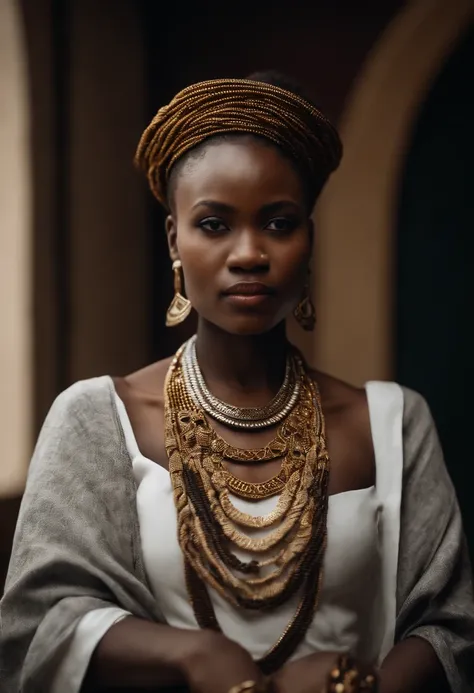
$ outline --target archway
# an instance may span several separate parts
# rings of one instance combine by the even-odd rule
[[[397,305],[395,366],[397,380],[421,392],[429,403],[437,424],[448,467],[456,487],[465,517],[466,528],[474,550],[474,513],[470,493],[474,480],[474,471],[470,463],[471,447],[468,434],[474,418],[474,401],[472,397],[474,386],[474,334],[471,325],[474,301],[474,275],[472,268],[474,253],[474,137],[471,129],[474,118],[474,92],[472,87],[474,71],[474,26],[444,66],[425,101],[416,124],[404,167],[396,236],[398,265],[396,287]]]
[[[394,376],[393,332],[394,282],[392,255],[399,179],[412,126],[426,93],[442,66],[474,16],[474,6],[470,0],[447,3],[443,0],[421,0],[412,3],[394,19],[374,49],[354,88],[340,127],[346,152],[341,168],[333,177],[320,202],[317,219],[321,231],[316,250],[318,312],[320,327],[312,359],[323,369],[356,384],[375,378],[386,379]]]
[[[1,331],[0,348],[0,437],[2,448],[2,460],[0,466],[0,497],[13,496],[22,490],[31,451],[32,391],[31,365],[32,331],[31,298],[31,202],[29,128],[29,113],[26,54],[18,5],[14,0],[6,0],[0,4],[0,82],[2,86],[2,96],[0,126],[0,327]]]

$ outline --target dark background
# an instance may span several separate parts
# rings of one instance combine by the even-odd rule
[[[471,29],[443,68],[428,95],[416,124],[402,177],[399,207],[396,256],[398,265],[397,288],[396,376],[398,381],[422,393],[430,404],[439,432],[449,470],[457,488],[471,545],[474,551],[474,505],[471,499],[474,486],[474,459],[470,436],[474,421],[474,265],[474,139],[472,131],[474,120],[474,29]]]

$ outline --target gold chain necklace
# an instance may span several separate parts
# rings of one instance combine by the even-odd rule
[[[258,483],[247,482],[235,476],[227,470],[224,473],[224,479],[228,489],[232,493],[236,496],[244,499],[256,501],[271,497],[280,494],[284,491],[287,481],[286,470],[282,469],[278,474],[271,478],[263,482]]]
[[[165,441],[178,518],[179,543],[184,554],[189,591],[196,617],[200,626],[219,628],[205,584],[210,586],[236,607],[261,610],[276,608],[297,592],[302,591],[301,604],[291,624],[262,663],[263,669],[293,653],[309,625],[318,593],[326,540],[327,492],[329,465],[325,441],[324,423],[318,390],[300,362],[297,374],[301,392],[293,410],[282,423],[275,439],[263,455],[284,456],[280,474],[264,483],[275,488],[259,488],[236,479],[224,467],[224,451],[232,458],[236,451],[219,438],[188,393],[182,370],[180,349],[169,370],[165,388]],[[257,497],[281,493],[276,510],[266,516],[257,518],[237,510],[230,501],[229,490],[247,498],[257,490]],[[267,526],[270,531],[262,538],[251,537],[241,529]],[[250,554],[250,560],[241,560],[230,550],[233,545]],[[261,459],[262,451],[240,451],[248,462],[253,454]],[[262,568],[271,566],[275,569],[263,573]]]
[[[217,433],[211,444],[211,451],[216,454],[221,455],[223,459],[238,463],[261,462],[266,462],[277,459],[283,458],[287,452],[287,445],[278,432],[275,438],[262,448],[248,449],[241,449],[235,447],[224,441]],[[279,430],[282,428],[280,424]]]

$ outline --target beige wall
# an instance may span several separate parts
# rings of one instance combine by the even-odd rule
[[[31,256],[31,193],[30,189],[28,99],[26,60],[18,6],[15,0],[0,0],[0,82],[1,88],[0,111],[0,374],[0,496],[12,495],[21,490],[31,449],[32,386],[31,381]]]

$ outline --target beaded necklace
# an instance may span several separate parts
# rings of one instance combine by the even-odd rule
[[[210,586],[236,608],[265,611],[277,608],[297,593],[301,594],[300,604],[292,621],[273,647],[260,661],[261,670],[268,672],[275,670],[289,658],[303,638],[312,620],[319,593],[326,542],[329,467],[320,397],[316,385],[307,373],[302,360],[296,358],[300,394],[294,407],[280,425],[275,439],[263,449],[239,451],[226,443],[217,434],[186,388],[182,362],[184,346],[178,351],[170,367],[165,384],[165,441],[178,521],[178,538],[184,556],[188,591],[197,621],[201,627],[220,630],[208,591]],[[252,484],[236,478],[225,468],[225,459],[232,460],[235,454],[243,462],[282,458],[282,466],[279,474],[263,484]],[[240,511],[233,505],[228,492],[241,497],[256,500],[280,493],[277,508],[266,516],[253,516]],[[265,537],[255,538],[243,531],[264,527],[270,530]],[[232,547],[245,551],[251,559],[242,561],[232,551]]]

